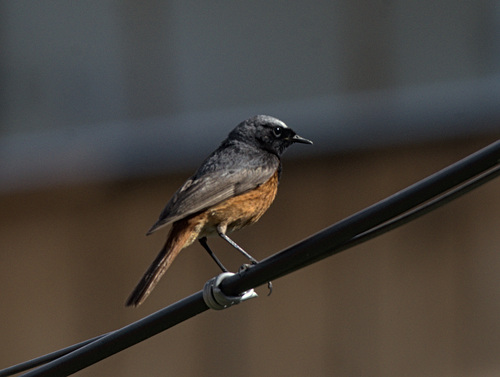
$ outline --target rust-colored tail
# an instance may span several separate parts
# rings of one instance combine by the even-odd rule
[[[196,237],[193,237],[192,232],[192,227],[182,221],[178,223],[174,223],[165,244],[159,253],[129,297],[126,302],[126,306],[139,306],[146,299],[182,249],[192,243]]]

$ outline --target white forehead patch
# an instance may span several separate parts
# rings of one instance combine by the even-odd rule
[[[284,128],[288,128],[288,126],[282,121],[278,119],[276,119],[277,123],[279,123],[280,126]]]
[[[271,116],[266,115],[262,115],[260,116],[259,116],[262,120],[273,125],[278,126],[285,128],[289,128],[284,122],[278,119]]]

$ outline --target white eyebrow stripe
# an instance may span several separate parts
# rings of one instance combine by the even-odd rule
[[[279,124],[283,127],[285,128],[289,128],[285,123],[279,120],[278,119]]]
[[[289,128],[284,122],[279,119],[267,115],[263,115],[262,118],[264,120],[274,126],[280,126],[284,128]]]

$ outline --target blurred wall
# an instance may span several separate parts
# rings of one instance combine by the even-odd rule
[[[226,1],[211,3],[196,1],[88,1],[75,4],[63,1],[37,2],[21,0],[0,4],[0,190],[7,191],[64,183],[126,178],[192,169],[207,152],[203,147],[218,143],[230,127],[254,114],[270,114],[281,118],[311,137],[326,142],[304,153],[335,152],[377,146],[487,134],[496,130],[500,121],[500,22],[497,2],[489,0],[465,1],[372,1],[368,3],[346,0],[304,2]]]
[[[500,372],[500,280],[499,232],[500,180],[495,180],[451,204],[382,237],[275,281],[273,294],[268,298],[265,286],[258,289],[261,297],[222,312],[207,312],[85,370],[77,375],[158,376],[246,376],[267,375],[320,376],[494,376]],[[218,273],[217,268],[199,245],[193,245],[182,253],[144,305],[137,309],[124,308],[124,301],[161,246],[166,232],[146,238],[143,234],[156,219],[167,199],[191,172],[179,174],[95,184],[68,186],[0,196],[0,238],[2,242],[0,265],[1,339],[0,367],[5,367],[118,328],[201,289],[206,280]],[[300,160],[285,156],[283,176],[277,200],[258,224],[234,234],[234,239],[259,260],[433,173],[497,139],[494,134],[488,138],[451,141],[324,156]],[[245,260],[221,240],[211,241],[220,258],[234,271]]]
[[[278,201],[258,224],[235,235],[236,240],[261,259],[463,157],[498,138],[500,119],[500,23],[498,2],[489,0],[383,1],[366,2],[346,0],[304,2],[224,1],[210,4],[192,0],[40,2],[23,0],[0,2],[0,301],[1,368],[123,326],[197,290],[218,271],[198,245],[184,252],[142,308],[125,310],[123,302],[164,241],[164,234],[143,237],[173,192],[237,122],[260,112],[278,116],[316,145],[287,151]],[[438,211],[385,236],[274,282],[276,290],[269,299],[261,287],[261,298],[220,313],[208,312],[84,371],[79,375],[160,376],[270,375],[457,376],[498,375],[499,332],[498,185],[495,181]],[[212,241],[220,257],[234,270],[244,261],[221,240]]]

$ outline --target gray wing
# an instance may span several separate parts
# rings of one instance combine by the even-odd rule
[[[217,204],[225,200],[255,188],[269,180],[279,167],[279,159],[274,159],[264,164],[248,164],[243,168],[236,168],[212,171],[204,171],[201,175],[197,173],[187,181],[174,195],[160,215],[158,220],[147,233],[148,235],[168,224]]]

